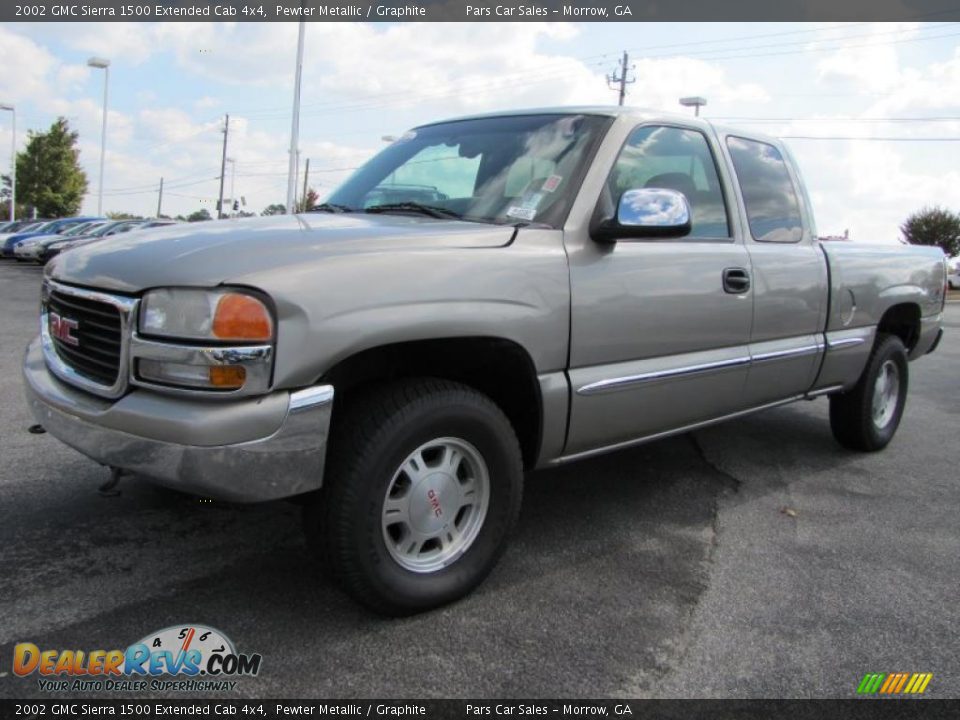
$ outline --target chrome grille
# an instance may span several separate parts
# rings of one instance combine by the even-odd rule
[[[131,323],[135,318],[139,300],[135,298],[66,285],[47,278],[42,287],[40,334],[44,357],[49,370],[61,380],[82,389],[105,398],[119,398],[127,391]]]
[[[77,344],[73,345],[56,336],[52,337],[57,353],[64,362],[82,376],[106,386],[113,386],[120,374],[122,338],[121,316],[117,308],[105,303],[52,291],[47,300],[47,313],[55,313],[62,318],[75,321],[77,325],[71,335],[76,338]]]

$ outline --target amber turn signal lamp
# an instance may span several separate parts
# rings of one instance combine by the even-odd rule
[[[241,366],[213,366],[209,368],[209,380],[211,385],[218,388],[233,389],[242,387],[245,381],[246,373],[245,368]]]
[[[218,302],[213,321],[212,332],[220,340],[259,340],[266,341],[272,339],[272,319],[265,305],[254,297],[237,293],[229,293],[222,296]]]

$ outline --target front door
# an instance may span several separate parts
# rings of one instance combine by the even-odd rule
[[[738,218],[729,212],[727,198],[733,197],[729,176],[718,167],[716,139],[693,127],[642,124],[628,135],[598,200],[608,214],[624,190],[639,188],[668,188],[685,194],[691,209],[693,231],[686,237],[670,240],[652,238],[601,244],[586,238],[571,238],[567,245],[570,263],[572,294],[569,374],[572,390],[570,422],[565,456],[575,455],[653,435],[741,409],[749,364],[749,345],[753,306],[750,259],[740,236]],[[730,282],[731,271],[741,282]]]

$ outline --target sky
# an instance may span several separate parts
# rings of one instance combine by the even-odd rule
[[[705,118],[786,138],[806,179],[821,236],[848,233],[856,241],[896,242],[903,219],[924,206],[960,207],[960,23],[609,23],[427,23],[421,24],[307,23],[305,46],[300,134],[300,185],[306,158],[310,158],[310,184],[322,197],[384,145],[384,138],[425,122],[483,111],[574,104],[616,104],[617,95],[606,82],[625,49],[630,56],[629,106],[689,113],[677,104],[680,96],[706,96]],[[205,208],[214,214],[219,181],[224,114],[231,115],[225,196],[245,199],[249,212],[285,201],[297,30],[296,23],[0,23],[0,102],[17,106],[17,147],[25,146],[28,130],[45,130],[61,114],[80,135],[81,162],[90,181],[82,212],[96,213],[104,71],[85,65],[91,55],[110,59],[104,211],[156,215],[160,177],[164,178],[163,214],[177,215]],[[10,113],[0,112],[0,168],[9,168],[11,133]]]

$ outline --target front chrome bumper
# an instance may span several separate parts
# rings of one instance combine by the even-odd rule
[[[321,487],[334,391],[331,385],[316,386],[294,392],[280,391],[261,397],[222,402],[165,396],[145,390],[135,390],[116,401],[96,397],[65,384],[47,369],[38,337],[27,349],[23,367],[26,398],[34,416],[53,436],[101,464],[131,471],[170,487],[218,499],[239,502],[266,501],[310,492]]]

